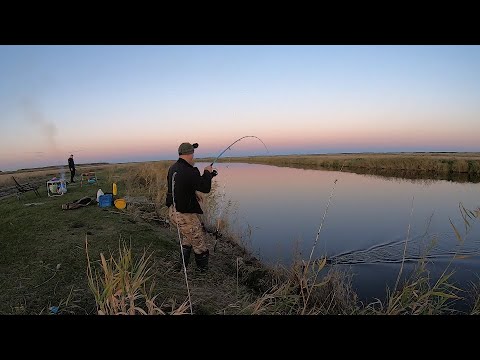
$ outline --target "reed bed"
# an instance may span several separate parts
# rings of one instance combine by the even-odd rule
[[[455,301],[462,299],[462,290],[451,283],[451,277],[455,271],[444,272],[435,282],[431,279],[424,260],[421,260],[417,269],[405,283],[397,290],[390,292],[387,288],[387,299],[383,302],[378,300],[366,305],[364,308],[359,311],[360,314],[375,315],[430,315],[453,314],[459,313],[454,309]]]
[[[341,315],[354,314],[357,310],[357,297],[351,286],[351,276],[334,268],[325,270],[326,258],[311,262],[311,271],[305,272],[306,263],[301,260],[295,261],[291,267],[277,267],[273,281],[273,285],[265,292],[256,298],[246,307],[242,310],[242,314],[257,315],[323,315],[330,314]]]
[[[305,167],[308,168],[321,168],[337,170],[344,166],[346,171],[359,171],[363,170],[407,172],[430,173],[430,177],[436,174],[447,174],[451,173],[468,174],[474,176],[480,176],[480,153],[393,153],[391,154],[341,154],[309,155],[267,156],[235,157],[227,159],[230,162],[240,162],[264,164],[280,166]]]

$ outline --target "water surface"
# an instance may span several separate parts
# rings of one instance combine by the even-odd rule
[[[296,253],[308,260],[330,197],[331,201],[313,254],[315,258],[326,255],[331,263],[348,269],[354,274],[353,283],[361,298],[384,297],[386,285],[393,286],[402,260],[407,238],[405,273],[411,271],[419,258],[426,256],[434,265],[430,267],[432,275],[439,274],[448,266],[457,271],[454,280],[464,287],[468,286],[470,281],[478,281],[476,274],[480,268],[480,220],[471,221],[467,232],[459,209],[460,203],[467,209],[476,210],[480,205],[480,183],[460,183],[443,180],[420,180],[382,177],[334,171],[302,169],[253,164],[229,163],[217,163],[219,174],[214,180],[222,197],[220,205],[225,206],[230,199],[236,205],[236,211],[233,215],[238,231],[251,229],[249,241],[252,250],[263,262],[271,264],[279,263],[289,264]],[[450,220],[456,227],[462,238],[460,242],[456,236]],[[200,170],[206,165],[198,163]]]

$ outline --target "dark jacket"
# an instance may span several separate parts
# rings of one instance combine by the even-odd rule
[[[69,169],[75,169],[75,166],[73,158],[68,158],[68,163]]]
[[[166,206],[168,207],[173,204],[172,190],[172,177],[176,171],[174,189],[175,204],[177,211],[184,213],[193,213],[204,214],[197,200],[195,191],[199,191],[203,193],[209,193],[211,189],[212,175],[209,171],[204,171],[203,175],[200,175],[198,168],[191,165],[180,157],[169,169],[167,177],[168,189],[166,200]]]

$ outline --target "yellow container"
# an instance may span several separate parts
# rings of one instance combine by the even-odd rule
[[[114,202],[115,207],[119,209],[124,209],[126,206],[126,201],[124,199],[120,198],[118,200],[117,198]]]
[[[117,187],[116,183],[113,183],[113,187],[112,192],[115,197],[117,194]]]

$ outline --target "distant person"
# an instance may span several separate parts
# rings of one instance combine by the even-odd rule
[[[208,269],[209,250],[206,245],[205,237],[199,214],[204,214],[196,196],[196,191],[203,193],[209,193],[211,190],[211,185],[212,179],[216,174],[211,165],[204,168],[203,176],[196,166],[194,168],[194,149],[198,147],[198,144],[182,143],[178,149],[179,159],[169,168],[167,177],[168,189],[166,200],[166,205],[169,209],[169,217],[170,223],[178,227],[181,237],[181,246],[186,268],[189,263],[192,247],[195,256],[195,260],[197,267],[200,272],[205,273]],[[181,254],[180,255],[180,265],[183,269]],[[172,195],[172,188],[175,190]]]
[[[68,164],[71,175],[71,183],[74,183],[75,169],[75,165],[73,157],[73,153],[68,159]]]

